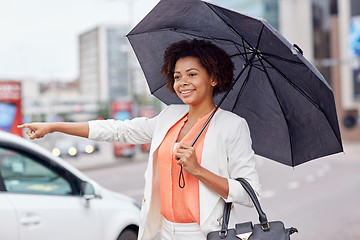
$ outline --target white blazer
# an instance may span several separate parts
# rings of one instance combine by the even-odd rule
[[[249,181],[257,194],[260,195],[260,187],[257,173],[255,168],[254,153],[251,146],[251,140],[248,125],[244,119],[230,112],[220,109],[215,114],[211,121],[205,137],[204,142],[201,160],[201,166],[218,175],[228,179],[229,189],[228,199],[224,199],[215,192],[207,187],[199,181],[200,210],[200,227],[205,237],[209,231],[219,230],[221,227],[221,220],[223,213],[224,202],[234,202],[248,206],[252,206],[252,202],[239,182],[233,179],[241,177]],[[125,143],[136,144],[151,143],[147,169],[145,173],[145,181],[144,198],[142,204],[140,225],[138,239],[154,239],[161,227],[162,217],[160,213],[160,196],[159,192],[158,160],[157,158],[158,148],[169,129],[188,112],[188,105],[171,105],[165,109],[157,116],[151,119],[145,118],[135,118],[131,120],[122,121],[110,120],[103,120],[89,121],[89,138],[94,140],[103,141],[119,141]],[[232,213],[230,217],[229,227],[233,227],[237,220],[236,215]]]

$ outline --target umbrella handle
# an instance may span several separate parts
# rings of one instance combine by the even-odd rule
[[[205,129],[216,112],[219,108],[219,106],[217,106],[213,111],[201,129],[198,134],[195,138],[191,145],[191,147],[193,147],[200,136]],[[179,183],[178,183],[180,188],[184,188],[185,186],[185,182],[183,170],[183,169],[182,165],[181,168],[179,176]]]
[[[180,188],[184,188],[185,186],[185,181],[183,172],[183,168],[181,165],[181,168],[179,176],[179,183],[178,183]]]

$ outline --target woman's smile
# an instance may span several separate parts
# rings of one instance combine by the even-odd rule
[[[180,95],[181,93],[182,97],[187,97],[191,95],[191,94],[197,90],[194,89],[190,89],[192,90],[180,90]]]

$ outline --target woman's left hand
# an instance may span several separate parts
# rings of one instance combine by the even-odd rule
[[[192,175],[194,175],[199,171],[201,167],[199,163],[198,162],[197,157],[195,152],[195,148],[183,143],[179,144],[179,145],[175,154],[175,158],[177,159],[177,164],[184,167],[182,168],[188,173]]]

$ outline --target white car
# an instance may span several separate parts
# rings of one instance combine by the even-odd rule
[[[0,240],[115,240],[136,240],[140,216],[140,209],[132,198],[113,192],[101,186],[78,170],[59,158],[52,155],[49,151],[30,141],[5,132],[0,131],[0,224],[1,228],[0,235]]]

